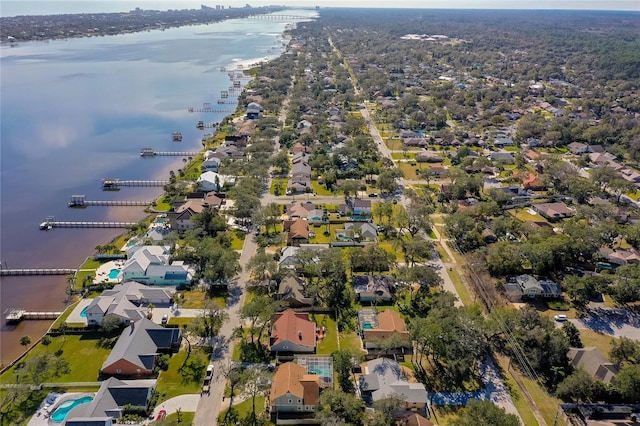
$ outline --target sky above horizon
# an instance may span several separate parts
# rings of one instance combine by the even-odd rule
[[[248,4],[254,7],[277,4],[292,7],[351,7],[374,8],[409,8],[432,9],[535,9],[558,10],[615,10],[640,12],[640,0],[531,0],[527,1],[505,0],[402,0],[394,2],[387,0],[0,0],[0,16],[14,16],[20,14],[32,15],[43,14],[118,12],[125,12],[138,7],[149,10],[186,9],[198,8],[202,5],[213,7],[217,5],[228,7],[242,7]]]

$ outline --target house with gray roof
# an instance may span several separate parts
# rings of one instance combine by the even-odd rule
[[[193,276],[193,270],[180,261],[175,261],[170,264],[169,247],[159,246],[140,246],[128,251],[128,259],[122,269],[120,276],[123,280],[128,280],[135,281],[147,284],[168,285],[185,285],[190,283]]]
[[[359,388],[364,399],[373,402],[381,400],[393,395],[400,397],[404,402],[404,408],[415,410],[423,410],[427,409],[428,396],[425,386],[421,383],[410,383],[403,375],[401,366],[397,361],[387,358],[377,358],[367,362],[362,375],[359,380]]]
[[[143,306],[150,303],[157,304],[170,304],[175,290],[170,288],[163,288],[151,287],[131,281],[120,284],[116,285],[111,289],[104,290],[102,294],[92,300],[85,310],[88,325],[99,325],[105,315],[114,315],[120,318],[121,323],[127,323],[139,320],[148,316],[148,307]]]
[[[548,279],[538,279],[530,275],[525,275],[516,276],[514,280],[519,289],[521,296],[529,298],[543,297],[547,298],[560,297],[562,293],[560,285]]]
[[[122,380],[112,377],[102,382],[99,390],[96,394],[93,400],[89,403],[80,405],[74,408],[68,413],[65,425],[77,426],[96,425],[111,425],[118,419],[122,417],[125,407],[146,411],[149,407],[153,390],[156,386],[156,380]]]
[[[182,331],[178,328],[165,328],[143,317],[140,321],[131,322],[129,327],[125,328],[119,338],[108,357],[102,365],[101,374],[105,376],[130,377],[143,377],[152,375],[155,367],[158,354],[176,352],[179,348]]]
[[[392,300],[392,292],[395,287],[395,282],[391,277],[383,275],[354,275],[352,279],[352,284],[356,293],[357,300],[364,302],[371,302],[380,301],[387,302]]]
[[[499,162],[507,164],[514,164],[515,162],[515,158],[511,153],[507,152],[490,152],[486,157],[495,162]]]
[[[378,235],[376,226],[374,224],[367,222],[347,222],[344,226],[344,232],[347,236],[353,234],[355,241],[371,241],[375,242],[377,239],[377,235]],[[340,233],[340,230],[336,231]]]
[[[282,280],[278,288],[278,292],[274,296],[275,299],[285,302],[289,308],[299,308],[312,306],[313,299],[307,296],[306,291],[306,284],[303,278],[290,275]]]

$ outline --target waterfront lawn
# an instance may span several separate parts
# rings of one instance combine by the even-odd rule
[[[157,211],[170,211],[172,207],[171,203],[171,199],[167,195],[163,195],[157,200],[155,205],[154,208]]]
[[[60,356],[69,363],[69,372],[56,377],[50,377],[45,381],[54,383],[75,382],[90,382],[97,381],[101,366],[111,351],[111,347],[102,340],[102,334],[95,332],[90,332],[77,335],[56,336],[51,338],[52,342],[48,347],[39,343],[33,347],[22,361],[28,361],[32,356],[47,352],[54,354],[61,352]],[[16,366],[13,366],[0,376],[0,383],[16,383]],[[20,383],[30,382],[26,375],[20,374]]]
[[[201,348],[193,347],[189,356],[186,350],[182,350],[170,358],[168,370],[160,373],[157,382],[157,389],[160,395],[157,405],[175,396],[186,394],[195,394],[201,391],[202,380],[209,358],[207,354]]]

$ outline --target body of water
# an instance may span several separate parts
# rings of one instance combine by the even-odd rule
[[[235,68],[237,64],[250,64],[280,55],[283,48],[283,33],[288,22],[242,19],[206,25],[114,36],[27,43],[0,47],[0,107],[2,112],[0,170],[0,261],[4,268],[39,267],[76,267],[88,256],[93,254],[95,245],[106,243],[123,231],[104,229],[55,229],[47,232],[39,230],[38,225],[48,215],[64,221],[134,221],[144,217],[143,208],[126,207],[71,209],[66,206],[71,194],[85,194],[89,200],[118,199],[152,199],[162,194],[160,188],[125,188],[116,192],[101,192],[100,179],[106,177],[126,179],[167,179],[170,170],[177,171],[184,163],[179,157],[140,158],[140,148],[149,147],[159,150],[200,150],[203,133],[195,128],[196,121],[219,122],[225,113],[188,113],[187,108],[209,102],[216,107],[221,91],[230,89],[231,81],[221,67]],[[0,281],[0,305],[2,312],[10,306],[32,310],[61,310],[65,304],[66,277],[3,277]],[[16,326],[6,326],[3,320],[0,338],[0,360],[4,365],[22,352],[19,342],[20,336],[29,335],[35,340],[49,327],[48,321],[25,321]],[[183,142],[172,142],[172,131],[182,131]]]

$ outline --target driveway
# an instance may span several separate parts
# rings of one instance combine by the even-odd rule
[[[165,410],[168,415],[175,413],[179,408],[183,413],[188,412],[195,412],[200,398],[200,394],[183,394],[185,395],[180,395],[165,401],[155,407],[153,414],[155,420],[161,410]]]
[[[625,337],[640,341],[640,316],[624,309],[598,308],[589,310],[587,317],[569,320],[579,329],[590,329],[594,331],[616,337]]]

